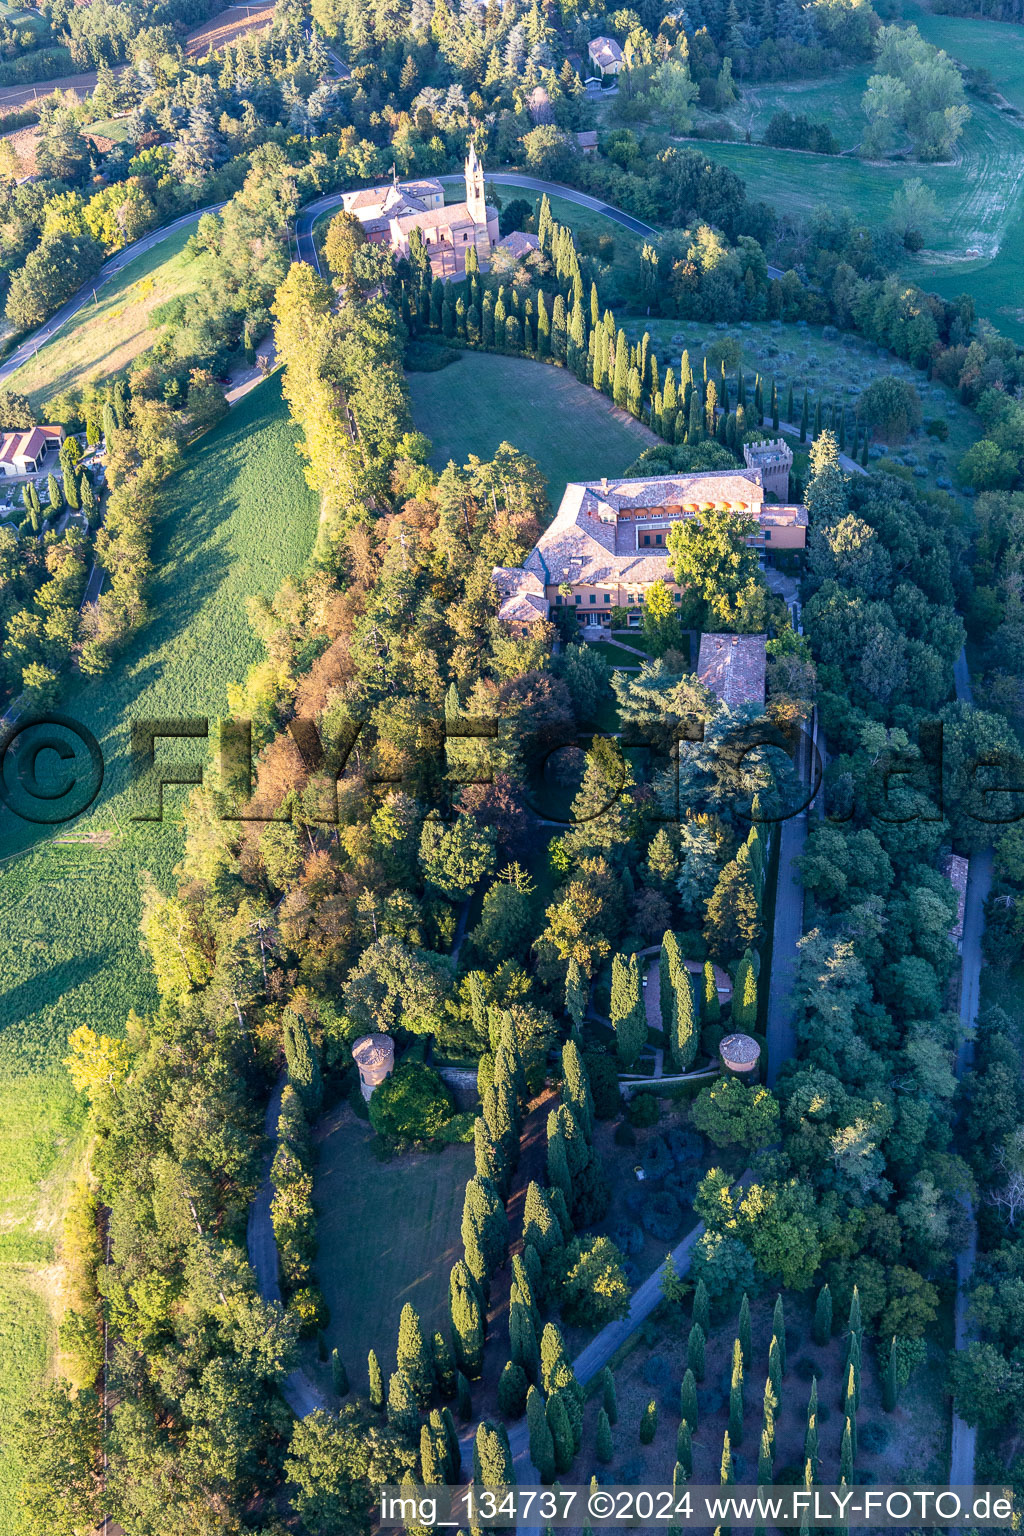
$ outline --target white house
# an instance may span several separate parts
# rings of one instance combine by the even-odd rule
[[[64,428],[60,426],[40,425],[24,430],[6,433],[0,439],[0,475],[5,477],[30,476],[50,467],[51,459],[55,460],[65,436]]]

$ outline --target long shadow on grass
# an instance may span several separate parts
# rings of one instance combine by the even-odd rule
[[[21,1023],[23,1012],[37,1013],[57,1003],[68,993],[84,983],[102,968],[104,961],[103,951],[85,955],[77,955],[72,959],[61,961],[0,994],[0,1032],[9,1029]]]

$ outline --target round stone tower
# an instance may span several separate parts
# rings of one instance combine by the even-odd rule
[[[352,1054],[358,1069],[362,1095],[365,1101],[369,1101],[374,1091],[394,1070],[394,1043],[391,1037],[385,1034],[372,1034],[361,1037],[352,1046]]]
[[[723,1038],[719,1046],[719,1054],[724,1070],[749,1082],[757,1080],[760,1054],[760,1047],[754,1038],[744,1033],[732,1033]]]

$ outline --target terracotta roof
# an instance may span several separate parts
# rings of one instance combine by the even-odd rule
[[[578,144],[581,148],[587,148],[596,147],[598,142],[598,135],[596,130],[583,130],[577,132],[575,136]]]
[[[506,251],[516,259],[520,259],[531,252],[540,248],[540,243],[537,236],[524,231],[513,231],[499,242],[497,249]]]
[[[431,209],[393,216],[391,222],[399,228],[403,233],[414,227],[450,227],[475,226],[476,222],[467,205],[464,201],[441,208]],[[489,216],[495,211],[488,207],[487,212]]]
[[[28,430],[6,433],[0,440],[0,461],[13,464],[17,458],[35,460],[54,442],[59,442],[61,435],[61,428],[52,426],[35,426]]]
[[[532,622],[537,619],[547,619],[550,611],[550,604],[544,593],[544,584],[536,575],[521,568],[496,567],[492,571],[492,581],[503,600],[498,613],[499,619]]]
[[[721,633],[704,633],[701,638],[697,670],[698,679],[731,709],[750,702],[763,704],[765,699],[766,671],[766,634],[734,636]]]
[[[623,58],[622,50],[617,41],[606,36],[599,36],[590,42],[588,51],[591,58],[595,63],[605,66],[615,63],[621,63]]]

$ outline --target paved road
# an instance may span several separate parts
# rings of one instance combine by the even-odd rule
[[[991,887],[993,868],[992,849],[986,849],[970,857],[964,919],[959,1006],[960,1019],[964,1034],[957,1051],[956,1074],[959,1079],[971,1067],[974,1053],[973,1039],[967,1036],[974,1026],[978,1012],[982,961],[981,944],[984,927],[984,905]],[[968,1295],[976,1255],[977,1229],[972,1202],[965,1194],[961,1201],[969,1220],[968,1241],[956,1257],[957,1289],[954,1312],[954,1347],[962,1351],[976,1336],[976,1330],[968,1316]],[[970,1485],[974,1482],[976,1431],[954,1412],[952,1422],[950,1485]],[[954,679],[957,698],[971,704],[973,697],[965,652],[961,651],[954,668]]]
[[[36,331],[30,335],[0,367],[0,380],[6,379],[34,354],[59,328],[93,300],[94,293],[116,276],[133,260],[168,238],[177,231],[199,221],[204,213],[216,211],[226,205],[219,203],[190,212],[161,227],[128,246],[105,262],[94,279],[85,285]]]
[[[265,1160],[263,1180],[250,1209],[247,1231],[247,1245],[249,1261],[255,1274],[259,1293],[265,1300],[282,1302],[279,1279],[278,1256],[270,1212],[273,1190],[270,1178],[273,1150],[273,1144]],[[289,1373],[281,1385],[282,1396],[298,1418],[327,1406],[320,1393],[302,1370],[296,1369]],[[268,1105],[265,1118],[265,1133],[275,1145],[284,1081],[282,1077]]]

